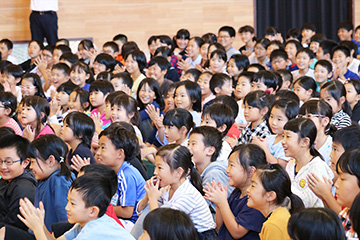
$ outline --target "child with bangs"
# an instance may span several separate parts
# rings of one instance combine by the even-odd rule
[[[133,85],[131,89],[132,95],[134,97],[138,89],[138,87],[140,83],[145,77],[144,71],[146,66],[146,59],[145,54],[141,51],[137,49],[131,51],[125,55],[124,56],[126,69],[129,74],[130,74],[133,81]]]
[[[247,124],[247,122],[244,116],[244,108],[243,101],[245,97],[251,90],[251,81],[254,75],[254,73],[245,71],[240,74],[235,88],[234,95],[238,105],[239,111],[239,112],[235,120],[235,122],[240,128],[244,128]]]
[[[294,92],[299,98],[300,102],[300,106],[304,103],[311,99],[311,98],[318,97],[319,94],[317,90],[317,86],[316,82],[312,77],[304,76],[299,78],[294,82]]]
[[[10,92],[2,92],[0,95],[0,127],[8,127],[12,129],[13,129],[16,134],[21,136],[22,135],[22,131],[19,125],[15,120],[13,117],[16,113],[17,104],[17,100],[15,96]]]
[[[296,63],[296,54],[298,50],[302,48],[302,46],[299,42],[298,40],[290,40],[285,43],[285,50],[288,55],[288,57],[291,63],[289,70],[292,71],[298,70],[299,69]]]
[[[70,79],[74,84],[83,89],[87,91],[89,91],[90,85],[88,82],[90,82],[94,79],[93,78],[92,74],[88,65],[82,62],[78,62],[72,66],[70,73]]]
[[[346,91],[346,98],[350,105],[352,112],[351,116],[351,120],[359,124],[360,122],[360,104],[358,104],[360,99],[360,83],[358,80],[354,79],[350,79],[344,84]]]
[[[133,82],[131,77],[129,73],[125,72],[121,72],[123,73],[119,73],[112,75],[110,82],[111,82],[113,86],[115,91],[122,91],[128,95],[131,95],[131,89],[133,85]]]
[[[314,74],[317,85],[317,91],[320,92],[320,88],[327,82],[331,79],[332,75],[332,70],[333,70],[331,62],[330,62],[326,60],[320,60],[316,62],[314,70]]]
[[[226,52],[220,49],[217,49],[210,54],[210,58],[209,65],[210,69],[213,74],[218,73],[226,73],[226,69],[227,59]]]
[[[235,86],[242,72],[246,71],[249,66],[249,60],[247,56],[238,54],[233,54],[235,55],[232,55],[227,64],[227,71],[228,73],[233,79]]]
[[[290,120],[294,118],[298,115],[299,111],[299,105],[295,102],[290,100],[284,99],[279,100],[275,101],[271,108],[269,120],[269,125],[272,131],[273,135],[268,136],[267,138],[253,137],[252,142],[253,143],[261,147],[264,151],[266,155],[268,163],[273,164],[278,164],[282,167],[285,168],[290,158],[286,157],[283,147],[281,143],[284,130],[284,125]]]
[[[309,49],[307,48],[300,48],[296,53],[295,61],[298,68],[298,70],[292,71],[293,76],[294,80],[296,80],[301,77],[304,76],[306,76],[314,78],[314,70],[310,68],[310,66],[313,62],[313,60],[315,57],[314,53]]]
[[[77,87],[69,94],[68,108],[70,112],[73,111],[78,111],[90,114],[90,110],[89,112],[88,110],[90,106],[89,99],[89,92],[85,90],[78,87]]]
[[[4,87],[5,91],[11,92],[11,93],[17,97],[17,101],[20,102],[22,98],[22,95],[20,85],[21,78],[24,74],[23,69],[18,65],[9,64],[1,71],[1,75],[2,75],[1,79],[1,83]]]
[[[282,81],[282,79],[280,79],[272,72],[264,70],[262,70],[254,74],[253,78],[251,80],[251,89],[252,91],[261,90],[266,92],[269,94],[274,94],[280,89]]]
[[[206,72],[201,73],[197,82],[197,83],[200,87],[201,91],[202,102],[201,100],[202,106],[202,111],[204,108],[205,104],[211,101],[215,98],[215,96],[212,92],[210,88],[210,81],[213,75],[214,74],[208,71],[204,71]]]
[[[168,72],[171,66],[167,59],[165,57],[161,56],[156,56],[152,58],[148,64],[148,67],[146,73],[147,77],[155,79],[158,83],[160,88],[160,93],[163,98],[165,97],[168,91],[169,87],[173,82],[168,79],[165,78],[165,76]]]
[[[45,81],[44,85],[44,89],[46,97],[50,97],[57,92],[56,89],[62,84],[66,82],[70,79],[70,68],[64,63],[57,63],[52,66],[51,73],[49,81]]]

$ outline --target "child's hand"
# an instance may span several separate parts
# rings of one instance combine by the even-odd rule
[[[181,59],[179,60],[177,65],[179,69],[183,70],[184,72],[191,68],[191,66],[189,62],[185,60]]]
[[[100,134],[100,133],[102,130],[102,128],[101,128],[103,124],[103,122],[100,117],[101,116],[100,113],[96,113],[91,116],[91,117],[93,120],[95,125],[95,129],[98,134]]]
[[[26,125],[26,126],[23,132],[23,137],[27,139],[31,142],[35,139],[35,129],[33,129],[31,125]]]
[[[156,148],[152,147],[146,147],[142,149],[141,150],[141,157],[144,158],[145,158],[154,164],[155,164],[155,161],[154,161],[157,150]]]
[[[111,73],[115,74],[125,72],[126,68],[125,70],[125,66],[119,66],[119,64],[117,64],[114,68],[113,72]]]
[[[255,144],[262,148],[263,149],[267,148],[267,139],[261,138],[257,136],[254,136],[252,139],[251,143]]]
[[[50,101],[49,106],[50,104],[50,112],[49,116],[52,116],[56,115],[60,112],[61,106],[59,106],[59,102],[54,98]]]
[[[216,183],[215,179],[211,182],[211,186],[208,182],[205,189],[204,190],[205,194],[204,198],[212,202],[217,205],[221,204],[222,203],[227,202],[227,186],[224,186],[219,183],[221,182]]]
[[[17,217],[29,228],[35,232],[36,230],[37,229],[41,231],[42,231],[44,224],[44,220],[45,212],[43,204],[40,200],[39,204],[39,208],[35,208],[34,206],[28,198],[23,198],[25,199],[20,199],[20,205],[19,209],[22,215],[18,214]]]
[[[162,192],[159,189],[159,185],[160,181],[154,176],[152,178],[147,181],[144,187],[147,193],[149,200],[158,200],[161,196]]]
[[[224,140],[229,144],[231,148],[233,148],[239,143],[237,137],[234,135],[233,137],[229,137]]]
[[[45,56],[40,55],[40,56],[36,58],[34,64],[35,62],[35,64],[38,68],[42,74],[45,74],[47,66],[47,62],[44,57]]]
[[[145,111],[149,116],[152,121],[153,122],[155,123],[157,119],[160,115],[160,111],[159,107],[157,110],[153,104],[148,104],[146,108],[145,107]]]
[[[308,183],[310,188],[316,196],[322,199],[326,194],[331,193],[332,182],[331,180],[326,178],[323,175],[323,181],[316,175],[313,173],[309,173],[307,176]]]
[[[122,91],[128,95],[131,96],[131,90],[127,85],[123,84],[121,84],[120,89],[120,91]]]
[[[72,157],[71,161],[72,165],[71,163],[71,168],[78,172],[80,172],[80,170],[83,166],[90,165],[90,158],[82,158],[78,155],[76,155]]]
[[[202,72],[206,71],[205,70],[200,64],[196,64],[195,67],[195,69],[197,69]]]

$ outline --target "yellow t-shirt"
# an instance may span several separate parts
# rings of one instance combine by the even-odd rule
[[[278,207],[271,215],[266,222],[264,222],[263,226],[259,235],[260,239],[263,240],[290,240],[290,238],[287,231],[287,227],[290,216],[289,212],[286,208],[282,207]]]

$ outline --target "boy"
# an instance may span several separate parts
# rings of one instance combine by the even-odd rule
[[[122,91],[128,95],[130,96],[131,92],[131,89],[133,85],[133,81],[131,77],[127,72],[122,72],[124,73],[119,73],[112,76],[111,81],[115,91]]]
[[[360,60],[356,58],[358,54],[358,46],[352,41],[343,41],[339,44],[342,45],[347,46],[350,50],[350,61],[347,68],[352,72],[358,74],[358,70],[360,65]]]
[[[2,73],[2,77],[1,82],[3,85],[5,89],[5,91],[8,91],[12,93],[17,97],[17,101],[20,102],[22,98],[21,90],[20,86],[18,86],[24,73],[24,72],[21,66],[19,65],[10,64],[5,67]]]
[[[276,40],[282,43],[283,41],[282,35],[281,34],[278,28],[274,27],[269,27],[265,29],[265,34],[264,38],[268,39],[270,41],[274,41]]]
[[[327,184],[333,185],[337,181],[338,177],[336,170],[336,166],[339,159],[343,153],[349,149],[360,147],[360,130],[359,126],[353,125],[348,127],[341,129],[335,132],[333,136],[332,151],[330,155],[330,167],[334,174],[334,178],[329,180],[328,183],[320,182],[317,177],[313,175],[309,176],[311,190],[319,197],[323,200],[325,206],[331,209],[338,215],[342,208],[336,201],[334,197],[334,187],[330,188],[324,188],[328,191],[320,191],[321,187]]]
[[[286,69],[289,64],[288,56],[285,50],[280,49],[276,49],[272,51],[270,55],[270,62],[273,69],[274,70],[276,71],[280,69]]]
[[[295,81],[300,77],[304,76],[308,76],[314,78],[314,70],[310,68],[310,66],[312,63],[315,56],[313,52],[310,49],[306,48],[300,48],[296,54],[296,62],[298,69],[299,70],[292,71],[293,76],[293,80]]]
[[[122,222],[126,228],[131,229],[138,217],[135,208],[138,202],[143,198],[146,193],[144,187],[145,181],[138,170],[131,165],[128,161],[135,158],[140,153],[138,140],[135,134],[120,126],[118,127],[110,127],[101,132],[99,136],[99,149],[96,155],[96,159],[99,164],[103,164],[109,166],[117,173],[119,185],[117,192],[112,198],[111,203],[114,207],[114,211],[119,218],[125,219]]]
[[[5,60],[9,61],[13,64],[18,64],[18,63],[17,59],[13,56],[11,55],[13,48],[13,43],[8,39],[1,39],[0,41],[0,45],[1,61]]]
[[[301,30],[302,39],[301,43],[304,48],[308,47],[310,43],[311,37],[315,35],[316,33],[316,28],[314,24],[308,23],[306,23],[302,25]]]
[[[214,180],[218,183],[219,181],[223,186],[228,186],[228,193],[228,197],[234,188],[229,188],[228,183],[228,177],[226,171],[227,166],[225,162],[217,161],[217,157],[218,157],[222,147],[222,134],[217,130],[213,127],[209,126],[201,126],[195,128],[191,131],[188,144],[188,148],[192,156],[192,160],[195,164],[195,166],[201,176],[203,183],[204,188]],[[213,202],[207,201],[214,213],[216,210],[216,206]]]
[[[124,65],[125,65],[125,61],[122,55],[122,46],[126,43],[128,42],[127,36],[123,34],[119,34],[115,36],[114,35],[113,40],[118,46],[119,51],[118,52],[118,56],[114,59],[120,62]]]
[[[255,42],[256,44],[255,37],[255,32],[254,28],[248,25],[245,25],[240,28],[238,32],[240,35],[241,41],[245,43],[246,44],[239,49],[240,53],[249,57],[250,55],[254,50]]]
[[[58,239],[64,240],[69,239],[76,239],[80,240],[91,239],[115,239],[121,237],[121,239],[131,240],[135,239],[112,218],[105,214],[111,198],[111,184],[109,179],[101,174],[94,173],[90,173],[76,178],[70,187],[68,195],[68,202],[65,208],[68,214],[68,219],[69,223],[75,223],[74,227],[73,227]],[[35,235],[36,239],[53,239],[49,232],[45,230],[43,222],[38,217],[38,211],[26,198],[20,201],[22,216],[18,217],[33,230]],[[40,205],[40,210],[44,211],[42,205]]]
[[[0,182],[0,221],[1,223],[22,229],[27,231],[27,227],[16,217],[20,213],[19,208],[19,199],[27,197],[32,203],[35,199],[36,181],[32,172],[27,170],[30,161],[26,156],[26,152],[29,142],[28,140],[20,136],[13,134],[0,138],[0,167],[1,169],[0,173],[1,177]]]
[[[22,136],[22,132],[19,125],[11,116],[13,116],[16,111],[17,105],[17,100],[15,96],[10,92],[2,92],[0,95],[0,127],[9,127],[14,130],[14,131],[17,135]]]
[[[224,95],[231,96],[233,92],[232,81],[232,80],[229,75],[222,73],[217,73],[213,75],[210,80],[210,88],[212,92],[216,97],[222,95]]]
[[[289,40],[285,45],[285,51],[287,52],[289,60],[290,60],[291,64],[289,68],[290,71],[298,70],[298,68],[296,64],[296,54],[298,50],[302,48],[301,44],[296,40]]]
[[[317,53],[321,42],[326,39],[326,36],[325,35],[320,33],[317,33],[311,37],[310,42],[310,50],[312,50],[315,55]]]
[[[353,29],[354,28],[352,23],[348,22],[340,22],[337,28],[337,33],[340,40],[341,41],[351,41],[355,43],[359,48],[360,46],[360,45],[356,40],[352,39]]]
[[[332,49],[338,44],[334,41],[330,40],[322,40],[324,41],[320,42],[319,48],[316,54],[316,58],[319,60],[326,60],[330,62],[332,62]]]
[[[230,153],[232,149],[229,143],[224,140],[228,137],[226,135],[234,123],[234,116],[233,112],[229,106],[225,104],[221,103],[214,103],[209,106],[205,108],[202,114],[202,119],[201,126],[209,126],[214,127],[220,132],[223,139],[222,148],[216,161],[222,161],[226,164]]]
[[[105,53],[110,55],[115,59],[119,54],[119,45],[112,41],[107,41],[109,42],[104,43],[102,49],[104,54]]]
[[[234,28],[230,26],[224,26],[220,28],[218,32],[218,43],[220,43],[225,48],[228,61],[230,59],[232,55],[236,54],[240,54],[240,52],[232,46],[233,41],[234,42],[236,33]]]
[[[55,92],[56,94],[56,89],[62,84],[66,82],[70,79],[70,69],[66,64],[62,63],[58,63],[54,65],[53,66],[51,72],[50,82],[48,81],[45,82],[44,87],[46,97],[51,97]]]
[[[63,45],[59,45],[55,47],[53,53],[53,64],[55,64],[59,63],[59,60],[62,54],[69,52],[71,53],[71,50],[69,46]]]
[[[320,92],[321,87],[330,79],[331,79],[332,73],[332,65],[329,61],[325,60],[319,60],[315,65],[314,75],[317,83],[318,87],[317,91]]]
[[[99,118],[102,122],[102,124],[101,128],[104,129],[109,125],[111,124],[111,120],[107,120],[105,116],[105,110],[106,106],[105,101],[106,97],[111,93],[114,92],[114,88],[112,84],[110,82],[103,80],[97,80],[93,82],[92,82],[89,89],[89,100],[91,104],[94,108],[90,113],[90,117],[94,118],[95,117]]]
[[[106,53],[99,53],[95,58],[93,65],[94,75],[95,73],[94,77],[96,80],[96,76],[101,72],[111,72],[114,70],[116,63],[115,59],[110,55]]]
[[[164,99],[166,97],[169,87],[173,82],[167,79],[165,79],[165,75],[166,75],[171,66],[167,59],[161,56],[157,56],[152,58],[148,64],[148,68],[146,72],[147,77],[152,78],[154,78],[158,83],[160,87],[160,93]]]
[[[343,45],[340,45],[333,48],[332,53],[333,57],[332,58],[334,65],[334,74],[333,79],[337,79],[343,83],[345,83],[346,80],[351,79],[355,79],[359,80],[359,76],[355,73],[351,72],[347,67],[350,61],[350,52],[349,48]]]
[[[67,53],[63,53],[60,57],[59,61],[60,63],[64,63],[70,68],[79,61],[79,59],[77,55],[70,52],[65,52]]]
[[[281,87],[280,90],[287,90],[291,88],[293,81],[293,77],[291,73],[288,69],[280,69],[275,71],[282,76],[282,80],[283,82]]]
[[[263,70],[260,71],[254,74],[253,78],[251,80],[251,91],[262,90],[270,94],[275,94],[277,90],[281,87],[281,85],[277,76],[273,73],[269,71]]]

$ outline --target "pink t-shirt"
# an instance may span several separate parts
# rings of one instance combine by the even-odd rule
[[[111,120],[106,120],[105,114],[105,110],[100,116],[100,118],[103,122],[102,127],[103,130],[106,125],[106,128],[108,124],[111,123]],[[90,116],[91,117],[95,114],[99,114],[99,113],[98,109],[95,109],[91,111]]]
[[[55,134],[54,132],[49,125],[46,125],[39,133],[36,137],[35,135],[35,139],[36,139],[43,135],[50,134]]]
[[[17,135],[23,136],[22,135],[22,131],[19,125],[13,118],[9,117],[8,119],[2,127],[8,127],[13,129]]]

